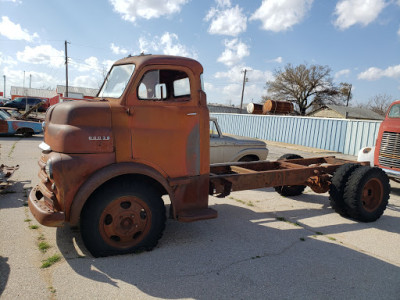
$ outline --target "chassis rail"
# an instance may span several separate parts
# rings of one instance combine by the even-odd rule
[[[339,167],[347,163],[356,163],[362,165],[369,165],[369,162],[360,162],[341,159],[331,156],[326,157],[306,158],[285,160],[269,162],[270,161],[221,164],[212,164],[210,167],[210,195],[219,194],[218,197],[224,197],[230,194],[231,191],[237,191],[280,186],[306,185],[313,189],[316,193],[323,193],[329,190],[330,181],[335,170]]]

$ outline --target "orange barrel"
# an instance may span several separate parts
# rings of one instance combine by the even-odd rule
[[[263,106],[262,104],[250,103],[247,106],[247,112],[250,114],[263,114]]]
[[[264,104],[263,107],[263,114],[288,114],[293,112],[294,108],[293,103],[286,101],[267,100]]]

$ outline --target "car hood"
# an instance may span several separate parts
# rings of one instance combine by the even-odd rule
[[[265,148],[266,147],[266,143],[260,140],[253,138],[244,137],[232,135],[224,135],[223,139],[224,139],[225,142],[230,144],[230,143],[240,146],[259,147]]]

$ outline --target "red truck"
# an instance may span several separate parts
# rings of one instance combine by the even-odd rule
[[[94,257],[135,252],[154,248],[162,235],[166,221],[166,209],[161,195],[168,195],[171,201],[169,216],[177,221],[186,222],[216,218],[218,213],[207,205],[209,195],[227,196],[232,191],[273,186],[280,195],[292,196],[301,194],[307,185],[320,194],[330,190],[330,201],[335,211],[361,221],[370,222],[380,217],[387,206],[390,188],[386,174],[378,168],[371,168],[363,163],[351,162],[331,157],[304,159],[296,155],[286,155],[277,161],[227,163],[210,165],[209,115],[202,77],[203,69],[200,63],[188,58],[169,56],[141,55],[128,57],[115,62],[95,99],[60,103],[49,108],[46,115],[39,174],[40,182],[30,193],[28,202],[31,212],[40,223],[47,226],[79,225],[84,244]]]
[[[381,123],[378,134],[375,147],[366,147],[360,150],[358,156],[358,161],[369,161],[372,166],[377,166],[386,172],[389,177],[390,178],[396,181],[400,181],[400,99],[391,104],[386,114],[384,121]]]

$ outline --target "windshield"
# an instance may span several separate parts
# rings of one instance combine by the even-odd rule
[[[2,120],[6,120],[10,119],[10,115],[4,111],[2,110],[0,110],[0,119]]]
[[[388,115],[389,118],[400,118],[400,104],[396,104],[392,106]]]
[[[135,68],[135,65],[131,64],[127,65],[121,65],[113,66],[99,94],[99,97],[104,97],[119,98],[124,91]]]

